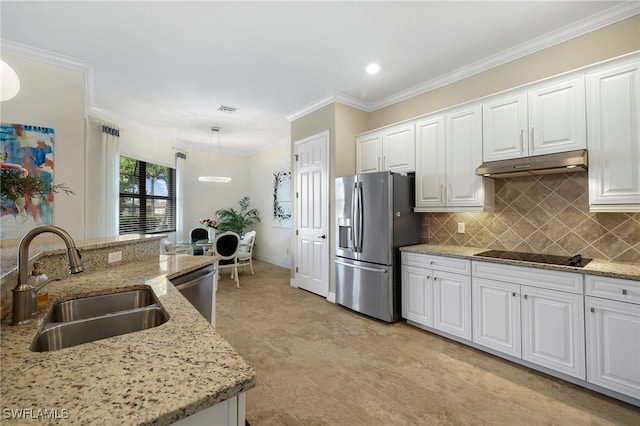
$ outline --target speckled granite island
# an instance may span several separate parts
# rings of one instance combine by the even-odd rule
[[[153,258],[95,271],[74,275],[49,285],[50,303],[83,295],[106,294],[123,287],[150,286],[171,318],[158,327],[54,351],[37,353],[28,350],[38,328],[38,320],[23,326],[10,326],[6,320],[1,325],[1,375],[2,423],[33,422],[33,418],[45,410],[59,419],[47,418],[38,423],[109,425],[118,424],[169,424],[234,397],[255,386],[255,372],[180,293],[168,279],[199,268],[214,261],[213,257],[175,256],[158,256]],[[14,419],[18,410],[32,410],[21,412],[28,418],[20,420]]]

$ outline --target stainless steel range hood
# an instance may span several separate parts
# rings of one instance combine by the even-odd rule
[[[587,149],[566,152],[527,157],[505,160],[486,162],[476,169],[475,175],[484,176],[494,178],[507,178],[537,175],[578,172],[588,171],[588,160]]]

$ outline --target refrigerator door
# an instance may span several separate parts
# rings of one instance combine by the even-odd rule
[[[400,301],[399,286],[395,286],[393,282],[394,276],[393,267],[379,265],[339,258],[335,258],[336,284],[336,302],[339,304],[366,315],[388,322],[397,322],[400,318]]]
[[[344,177],[336,179],[336,256],[385,265],[393,263],[392,236],[392,175],[387,172],[380,172]]]

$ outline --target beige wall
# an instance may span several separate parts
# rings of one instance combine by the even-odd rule
[[[76,195],[55,194],[54,224],[63,227],[76,239],[84,238],[85,227],[84,220],[85,169],[84,165],[85,149],[85,76],[84,72],[32,60],[19,56],[3,53],[1,58],[14,68],[21,81],[21,88],[16,97],[1,104],[1,122],[25,124],[54,128],[54,184],[65,183]]]
[[[360,110],[336,102],[335,107],[335,164],[335,177],[349,176],[356,173],[355,142],[355,135],[367,131],[369,114]]]
[[[639,15],[562,43],[443,87],[370,113],[369,122],[369,129],[373,129],[442,109],[545,78],[635,51],[640,49],[640,15]]]

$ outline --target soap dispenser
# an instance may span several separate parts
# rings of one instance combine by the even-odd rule
[[[36,303],[38,310],[43,310],[47,308],[49,300],[48,290],[46,282],[48,281],[48,277],[40,270],[40,266],[39,262],[34,262],[32,273],[29,282],[33,290],[36,295],[37,301]]]

